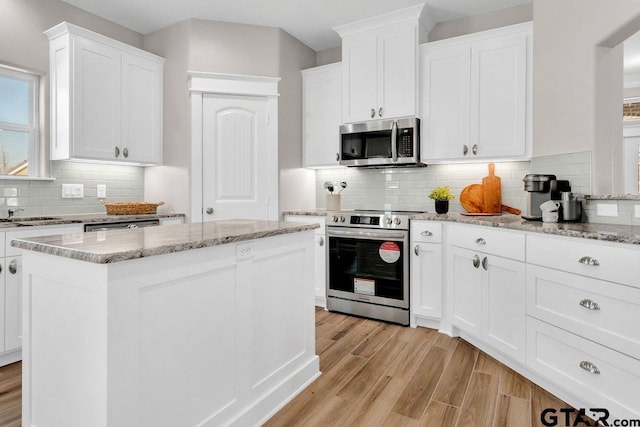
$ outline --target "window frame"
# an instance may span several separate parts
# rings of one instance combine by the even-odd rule
[[[28,151],[28,175],[24,176],[0,174],[0,179],[20,179],[41,178],[40,157],[41,159],[40,141],[40,75],[6,65],[0,64],[0,76],[26,82],[28,84],[29,96],[29,100],[28,125],[22,125],[0,121],[0,130],[23,132],[28,133],[29,144]]]

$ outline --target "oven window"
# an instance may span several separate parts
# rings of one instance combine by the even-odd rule
[[[329,241],[329,263],[330,267],[329,276],[329,289],[353,293],[355,280],[361,278],[360,282],[372,284],[371,290],[375,296],[399,300],[403,300],[403,281],[404,247],[403,242],[387,242],[380,240],[371,240],[331,237]],[[365,287],[361,292],[369,294],[369,288]],[[398,251],[385,249],[394,246]]]

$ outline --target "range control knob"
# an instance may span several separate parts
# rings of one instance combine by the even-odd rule
[[[343,216],[340,217],[340,222],[344,223],[345,221],[345,217]]]
[[[338,217],[334,215],[332,218],[333,223],[334,222],[338,222]]]
[[[392,223],[392,219],[391,217],[387,217],[386,219],[386,223],[389,225],[393,224]]]
[[[401,219],[396,217],[393,222],[395,223],[393,224],[400,225],[401,221]]]

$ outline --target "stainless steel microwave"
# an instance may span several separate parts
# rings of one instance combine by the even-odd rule
[[[402,118],[390,120],[383,120],[349,124],[340,126],[340,165],[347,166],[400,166],[421,165],[419,155],[419,142],[420,120],[416,118]]]

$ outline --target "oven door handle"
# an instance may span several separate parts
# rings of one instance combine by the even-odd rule
[[[346,237],[361,238],[372,239],[395,240],[404,240],[408,234],[405,232],[392,232],[386,233],[380,232],[358,231],[328,230],[327,233],[330,238],[331,236],[338,237]]]

